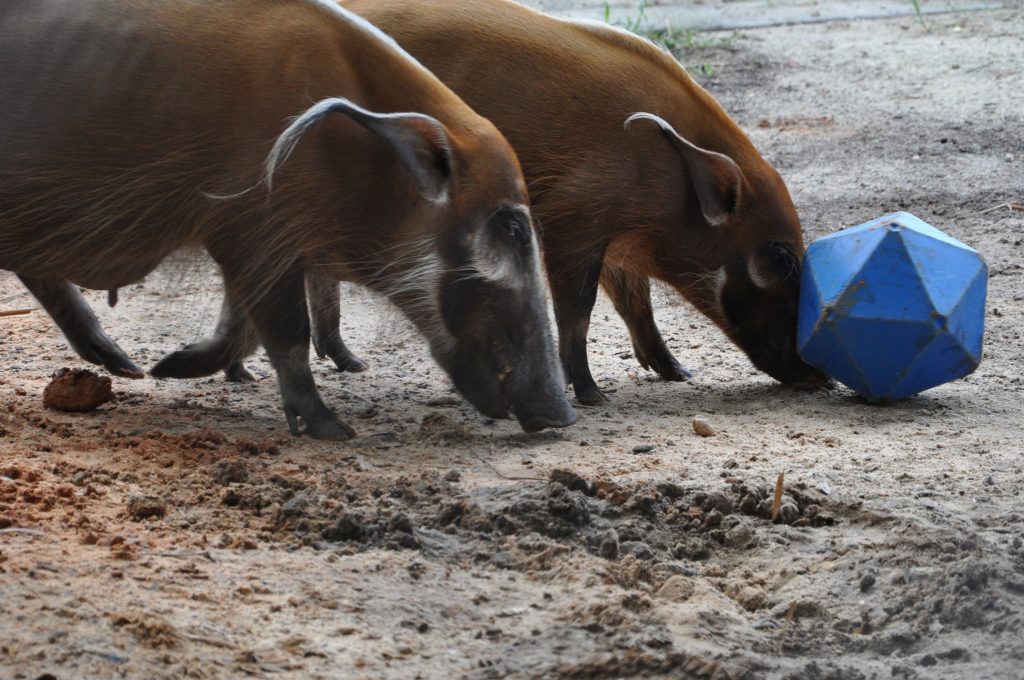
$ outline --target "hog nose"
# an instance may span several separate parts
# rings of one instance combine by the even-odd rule
[[[570,426],[578,421],[578,413],[566,402],[562,404],[550,404],[548,409],[543,409],[523,415],[516,414],[522,428],[525,432],[535,432],[549,428],[562,428]]]
[[[790,376],[789,379],[782,381],[789,387],[800,390],[809,390],[833,385],[835,383],[828,376],[814,368],[809,366],[804,366],[801,370]]]

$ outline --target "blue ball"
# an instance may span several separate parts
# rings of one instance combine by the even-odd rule
[[[907,212],[899,212],[820,238],[808,247],[804,260],[798,327],[797,347],[804,360],[871,401],[895,401],[972,373],[981,362],[988,266],[976,251]]]

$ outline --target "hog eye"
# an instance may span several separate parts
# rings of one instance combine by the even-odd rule
[[[799,261],[791,244],[785,242],[771,241],[761,247],[761,258],[767,265],[767,269],[783,281],[790,281],[799,279]]]
[[[503,208],[495,215],[496,227],[503,238],[518,248],[528,247],[531,242],[531,226],[528,218],[520,208]]]

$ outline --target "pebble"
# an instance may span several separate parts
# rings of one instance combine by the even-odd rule
[[[725,537],[725,543],[730,546],[736,548],[745,548],[750,545],[754,540],[754,533],[752,529],[745,525],[741,524],[734,527],[726,532]]]
[[[651,452],[656,447],[652,444],[641,444],[633,447],[632,452],[634,454],[643,454]]]
[[[393,515],[390,520],[388,526],[388,531],[408,534],[412,534],[414,531],[414,526],[412,520],[404,513],[399,512]]]
[[[322,536],[327,540],[337,541],[354,540],[362,540],[364,533],[364,529],[362,523],[356,516],[350,514],[346,514],[338,519],[334,526],[326,529],[322,532]]]
[[[673,556],[678,559],[702,560],[708,557],[710,553],[707,545],[703,540],[696,538],[689,538],[681,541],[674,546],[672,550]]]
[[[66,412],[88,412],[113,399],[111,378],[104,376],[100,376],[90,370],[62,368],[54,373],[51,381],[44,390],[43,397],[44,406]]]
[[[165,516],[167,508],[167,502],[162,498],[154,496],[134,496],[128,499],[128,512],[134,518],[139,520],[154,517],[161,517]]]
[[[622,552],[629,554],[641,560],[649,560],[653,558],[654,554],[649,546],[645,543],[641,541],[626,541],[621,543],[621,548]]]
[[[745,586],[736,595],[735,600],[746,609],[750,611],[756,611],[765,607],[769,601],[766,593],[762,589],[755,586]]]
[[[611,528],[602,538],[598,551],[600,556],[609,560],[614,560],[618,558],[620,549],[617,532]]]
[[[248,473],[246,465],[242,460],[221,460],[216,463],[213,476],[215,481],[222,485],[245,482],[248,477]]]
[[[578,491],[590,496],[594,495],[594,490],[590,484],[582,477],[578,474],[569,470],[555,468],[549,474],[550,481],[559,483],[567,489],[571,491]]]
[[[710,437],[715,435],[716,431],[704,417],[700,416],[693,417],[692,425],[694,432],[701,437]]]
[[[860,581],[859,586],[861,592],[866,593],[873,587],[876,582],[876,577],[872,574],[868,573],[863,576]]]
[[[794,503],[783,502],[779,511],[779,519],[784,524],[793,524],[800,516],[800,512],[798,506]]]
[[[666,580],[664,584],[659,588],[655,594],[657,598],[673,602],[684,602],[690,598],[695,591],[695,584],[693,580],[685,576],[679,575],[674,575]]]

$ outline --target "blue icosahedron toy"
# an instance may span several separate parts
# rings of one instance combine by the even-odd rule
[[[907,212],[899,212],[818,239],[807,248],[804,261],[797,338],[798,350],[806,362],[845,384],[867,400],[879,402],[901,399],[972,373],[981,362],[988,266],[976,251]]]

